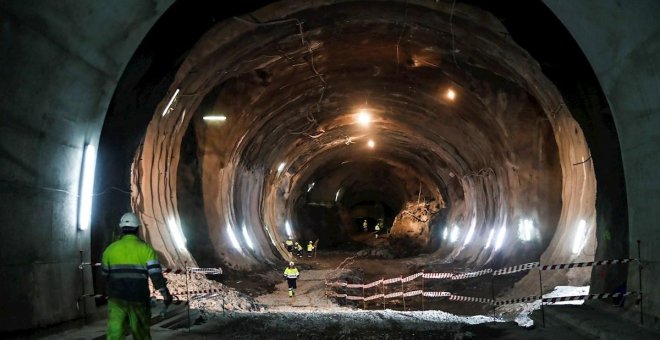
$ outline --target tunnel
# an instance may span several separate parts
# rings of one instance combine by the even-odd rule
[[[636,263],[543,272],[541,295],[559,286],[585,287],[592,294],[613,292],[623,286],[638,293],[623,307],[628,315],[646,317],[646,326],[657,331],[658,295],[652,289],[657,260],[657,158],[659,25],[653,18],[660,12],[657,2],[581,1],[569,6],[559,1],[347,1],[249,1],[231,5],[219,2],[144,1],[132,3],[1,1],[3,100],[2,178],[5,224],[2,228],[2,282],[17,312],[3,310],[0,332],[20,337],[61,324],[70,328],[103,315],[105,282],[93,265],[121,232],[116,222],[125,211],[134,211],[141,221],[140,237],[153,246],[164,268],[223,268],[221,277],[206,278],[252,297],[272,291],[287,261],[294,260],[305,270],[323,273],[323,281],[366,283],[389,276],[402,277],[427,272],[477,273],[537,262],[537,266],[635,258]],[[539,270],[531,270],[494,283],[452,283],[442,289],[461,290],[466,294],[492,289],[492,298],[506,299],[539,294]],[[490,307],[455,307],[448,303],[405,302],[389,306],[407,311],[435,310],[470,315],[490,313]],[[298,258],[285,248],[287,238],[315,246],[313,256]],[[374,310],[366,302],[352,304],[353,309]],[[340,299],[323,298],[324,302],[342,305]],[[341,269],[350,258],[352,269]]]

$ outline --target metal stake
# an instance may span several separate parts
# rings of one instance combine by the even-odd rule
[[[642,280],[642,268],[643,270],[641,259],[641,240],[637,240],[638,256],[638,260],[639,282],[639,288],[640,310],[640,322],[642,326],[644,324],[643,313],[643,301]]]
[[[363,305],[363,309],[367,310],[366,306],[365,293],[365,289],[363,285],[362,289]]]
[[[493,321],[495,321],[496,315],[495,295],[494,283],[494,279],[495,275],[491,275],[491,289],[492,303]]]
[[[540,292],[541,305],[542,319],[543,326],[545,329],[545,317],[544,313],[543,296],[542,276],[542,271],[541,269],[542,267],[540,259],[539,260],[539,265],[538,270],[539,274]]]
[[[80,303],[82,303],[82,310],[83,326],[87,325],[86,324],[86,306],[85,291],[85,287],[84,266],[83,265],[84,261],[83,250],[79,250],[80,257],[81,287],[81,292]]]
[[[422,295],[421,293],[422,301],[422,311],[424,311],[425,310],[424,305],[424,272],[422,269],[422,274],[421,278],[422,280]]]
[[[187,306],[188,326],[188,331],[190,332],[191,325],[190,310],[190,292],[189,288],[188,279],[189,274],[187,265],[187,261],[188,260],[184,261],[184,265],[186,280],[186,286],[187,302]]]
[[[385,286],[383,281],[383,277],[381,280],[382,289],[383,299],[383,310],[387,309],[386,308],[385,293]]]
[[[401,290],[402,294],[403,308],[404,312],[406,310],[405,299],[405,297],[404,284],[402,280],[402,276],[400,276],[401,282]]]

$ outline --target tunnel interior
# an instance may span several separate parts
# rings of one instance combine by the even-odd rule
[[[141,112],[146,127],[134,144],[123,147],[130,161],[131,208],[141,215],[145,236],[169,265],[194,264],[202,266],[221,264],[238,271],[259,271],[288,257],[282,243],[289,235],[305,243],[318,240],[319,250],[359,250],[384,247],[397,259],[422,257],[436,263],[460,263],[462,267],[476,270],[535,261],[556,262],[593,259],[597,245],[596,177],[586,133],[556,84],[548,78],[539,62],[514,39],[493,8],[479,2],[374,1],[332,1],[321,4],[281,1],[219,19],[191,34],[169,66],[153,64],[141,76],[124,77],[112,103],[149,97],[148,103],[128,109]],[[591,272],[559,273],[548,280],[558,284],[589,284]],[[110,128],[128,120],[126,116],[109,114],[100,145],[116,141]],[[140,67],[163,46],[145,44],[128,67]],[[519,278],[517,292],[537,289],[533,278]],[[374,241],[374,225],[383,219],[382,237]],[[98,242],[110,238],[107,231],[92,237]],[[152,40],[165,34],[153,28]],[[362,230],[366,219],[369,232]]]

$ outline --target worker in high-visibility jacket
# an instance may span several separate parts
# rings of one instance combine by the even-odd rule
[[[290,238],[292,237],[288,237],[286,241],[285,240],[285,245],[288,252],[291,253],[293,252],[294,244],[292,239]]]
[[[288,295],[289,297],[293,297],[295,295],[295,291],[297,287],[296,283],[297,279],[299,276],[299,272],[297,268],[295,266],[294,262],[289,262],[289,266],[285,269],[283,274],[285,279],[287,280],[288,288]]]
[[[303,248],[301,244],[300,246],[300,243],[296,241],[295,244],[296,255],[301,258],[302,258]]]
[[[150,293],[147,279],[151,278],[153,285],[160,292],[164,299],[165,307],[172,303],[172,297],[166,285],[166,280],[163,275],[161,266],[154,250],[150,245],[139,239],[138,234],[139,220],[134,213],[126,213],[121,218],[119,225],[122,231],[122,237],[108,246],[105,250],[102,257],[102,271],[106,280],[108,297],[108,316],[107,339],[124,339],[129,330],[134,339],[150,339],[150,323],[151,319],[150,304]]]
[[[307,246],[307,257],[309,257],[311,258],[315,247],[314,246],[312,241],[309,241],[308,245]]]
[[[363,231],[366,232],[368,231],[368,223],[366,219],[363,222]]]
[[[374,228],[375,232],[375,237],[378,238],[381,228],[382,224],[383,223],[379,221],[375,226]]]

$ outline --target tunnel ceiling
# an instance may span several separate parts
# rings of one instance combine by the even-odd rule
[[[489,261],[514,262],[538,258],[549,246],[564,240],[579,220],[588,220],[590,233],[594,233],[595,178],[590,163],[578,168],[572,165],[590,155],[581,130],[566,108],[556,88],[543,76],[536,61],[513,41],[498,19],[479,8],[440,1],[285,1],[272,4],[257,11],[220,22],[203,35],[188,54],[150,124],[133,168],[138,189],[133,201],[136,210],[151,212],[142,216],[152,241],[172,261],[207,261],[210,256],[241,267],[278,258],[289,221],[296,237],[311,239],[351,233],[350,207],[363,201],[379,201],[396,210],[391,229],[392,246],[411,247],[449,259],[464,258],[479,266]],[[519,241],[518,227],[524,219],[533,222],[529,240]],[[174,223],[188,240],[183,248],[172,237]],[[497,258],[494,247],[498,234],[503,241],[520,246],[500,249]],[[569,249],[553,247],[552,257],[572,256]],[[359,123],[360,112],[367,112],[371,119],[367,126]],[[204,121],[203,116],[224,115],[227,121]],[[445,230],[458,232],[457,241],[447,237]]]

